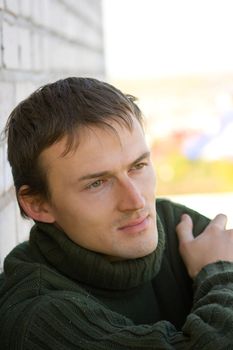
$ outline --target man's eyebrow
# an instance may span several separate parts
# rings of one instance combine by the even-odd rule
[[[89,180],[89,179],[93,179],[101,177],[110,176],[112,173],[109,171],[103,171],[101,172],[93,173],[85,175],[79,178],[78,181]],[[148,152],[145,152],[135,160],[129,165],[130,167],[141,161],[146,158],[149,158],[150,156],[150,151],[146,151]]]
[[[129,165],[131,166],[143,160],[143,159],[150,158],[151,153],[152,152],[149,151],[145,152],[134,161]]]

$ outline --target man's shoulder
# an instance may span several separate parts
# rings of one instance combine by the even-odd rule
[[[24,348],[24,345],[31,332],[37,327],[45,329],[48,327],[56,327],[55,322],[61,322],[64,317],[71,318],[75,309],[79,314],[80,318],[87,305],[94,305],[96,308],[97,302],[92,298],[88,294],[81,286],[65,276],[54,270],[42,264],[34,263],[28,263],[20,267],[21,271],[16,269],[14,273],[20,276],[16,279],[12,276],[4,276],[4,282],[0,292],[0,338],[3,345],[8,349],[8,345],[10,341],[15,342]],[[10,334],[14,334],[13,340]],[[47,324],[47,326],[42,325]]]
[[[193,224],[194,234],[195,236],[201,233],[208,224],[210,220],[199,212],[180,203],[177,203],[165,198],[158,198],[156,201],[156,208],[158,216],[166,232],[174,232],[177,225],[180,221],[182,214],[187,213],[192,218]]]
[[[82,290],[80,286],[67,276],[62,274],[52,266],[46,263],[39,262],[35,259],[28,257],[24,259],[24,254],[22,254],[22,250],[24,250],[25,246],[19,246],[9,254],[5,261],[5,270],[1,276],[1,287],[0,298],[3,293],[11,290],[15,292],[20,291],[26,292],[27,296],[34,296],[42,295],[50,291],[69,290],[73,291]]]
[[[27,245],[20,246],[9,254],[5,262],[5,270],[1,276],[0,293],[0,313],[3,318],[7,315],[20,314],[24,305],[27,310],[33,309],[37,304],[45,305],[48,301],[61,298],[74,298],[74,294],[78,296],[79,299],[85,298],[87,293],[85,292],[84,288],[74,281],[61,273],[51,266],[34,260],[30,257],[24,259],[24,253],[28,252]]]
[[[156,205],[157,211],[167,215],[176,216],[181,214],[185,212],[189,212],[191,215],[196,214],[201,215],[201,214],[190,208],[186,206],[181,203],[175,202],[167,198],[160,197],[156,199]]]

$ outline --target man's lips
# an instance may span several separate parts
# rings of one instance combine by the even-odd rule
[[[129,221],[124,225],[120,227],[119,228],[120,231],[129,232],[136,232],[144,230],[148,226],[149,222],[149,215],[146,215],[144,216],[134,220]]]

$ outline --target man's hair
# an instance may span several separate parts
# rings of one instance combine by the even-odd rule
[[[78,132],[81,127],[88,127],[93,126],[114,128],[110,125],[112,121],[123,124],[130,129],[132,126],[132,118],[136,118],[142,126],[142,115],[140,110],[135,103],[135,97],[123,93],[111,85],[105,82],[90,78],[69,77],[41,87],[24,100],[13,110],[8,119],[5,129],[5,133],[8,139],[8,159],[11,166],[17,198],[18,200],[18,192],[21,186],[27,185],[28,189],[24,191],[23,195],[40,195],[47,199],[49,198],[49,190],[46,178],[46,174],[40,164],[39,159],[41,152],[64,137],[67,137],[67,146],[64,154],[68,153],[71,149],[78,146]],[[21,214],[25,217],[27,216],[19,202]]]

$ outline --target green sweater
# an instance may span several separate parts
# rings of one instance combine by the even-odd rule
[[[16,247],[5,259],[4,272],[0,279],[0,349],[43,350],[92,349],[97,350],[190,349],[229,349],[233,349],[233,263],[219,262],[206,266],[198,275],[193,283],[188,276],[179,254],[175,228],[183,212],[189,213],[193,219],[195,236],[202,231],[210,221],[196,212],[177,204],[164,200],[157,200],[159,242],[156,251],[143,258],[118,262],[109,262],[100,254],[89,251],[76,245],[61,231],[49,224],[36,223],[31,231],[30,240]]]

